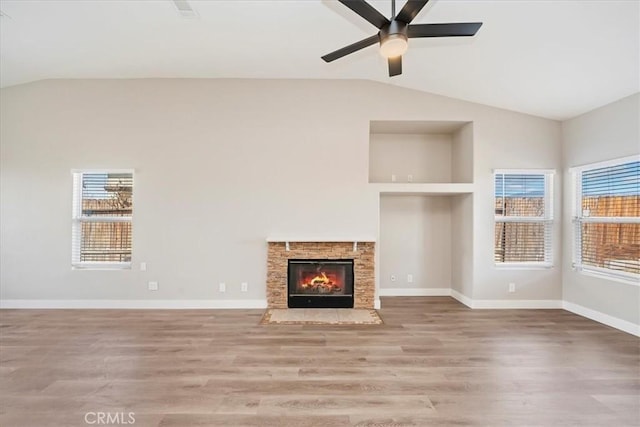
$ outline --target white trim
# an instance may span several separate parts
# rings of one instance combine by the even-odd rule
[[[75,271],[78,270],[132,270],[132,262],[93,262],[79,262],[77,263],[72,263],[71,269]]]
[[[572,219],[573,224],[574,223],[579,221],[583,223],[618,223],[623,224],[636,223],[640,223],[640,217],[594,217],[590,216],[586,217],[582,216],[578,217]]]
[[[611,268],[594,266],[583,263],[582,254],[582,224],[640,224],[640,217],[606,217],[590,216],[590,212],[583,211],[582,206],[585,197],[582,186],[583,175],[591,171],[606,168],[613,168],[640,161],[640,154],[600,162],[587,164],[569,169],[573,181],[572,208],[572,219],[571,223],[572,233],[572,269],[580,273],[633,285],[640,285],[640,275]]]
[[[456,289],[451,289],[451,296],[458,301],[470,308],[473,308],[473,300],[465,295],[455,290]]]
[[[89,223],[105,223],[126,222],[132,222],[132,216],[124,216],[120,217],[108,216],[80,216],[73,219],[80,222]]]
[[[521,269],[528,268],[552,268],[554,257],[553,251],[554,241],[553,231],[554,225],[554,209],[553,205],[554,193],[554,176],[557,171],[550,169],[495,169],[493,172],[493,197],[495,206],[498,198],[502,198],[504,207],[507,196],[505,190],[506,177],[510,175],[518,175],[539,176],[543,177],[544,183],[544,211],[542,216],[507,216],[504,211],[502,215],[494,215],[494,225],[512,223],[522,223],[543,224],[544,229],[543,242],[544,260],[533,262],[494,262],[494,266],[505,265],[510,265],[506,268]],[[497,196],[496,181],[497,176],[502,176],[502,181],[501,196]],[[494,241],[494,253],[495,255],[496,245]]]
[[[365,237],[361,236],[359,237],[337,237],[307,237],[309,238],[301,237],[267,237],[266,240],[269,243],[278,243],[299,242],[297,243],[305,242],[309,243],[318,242],[333,242],[337,243],[352,242],[376,242],[376,239],[371,237]]]
[[[516,223],[523,223],[521,222],[533,223],[538,222],[542,223],[546,223],[553,224],[553,219],[542,217],[537,217],[529,216],[531,217],[517,216],[501,216],[497,215],[493,218],[495,222]]]
[[[91,300],[87,299],[73,300],[47,300],[25,299],[9,299],[7,300],[0,300],[0,308],[3,309],[263,309],[267,308],[267,301],[262,299],[232,300],[127,300]]]
[[[473,304],[472,308],[477,309],[560,309],[564,306],[562,300],[473,300]]]
[[[448,288],[380,288],[378,294],[380,296],[451,296],[452,289]]]
[[[511,300],[507,299],[501,300],[476,300],[472,299],[467,296],[462,294],[454,289],[451,289],[451,296],[465,305],[470,308],[477,309],[541,309],[562,308],[562,300]]]
[[[74,174],[90,173],[91,174],[103,174],[114,173],[112,174],[128,173],[135,174],[135,169],[117,169],[105,168],[103,169],[71,169],[71,173]]]
[[[581,274],[626,284],[634,286],[640,286],[640,275],[611,269],[596,267],[585,265],[574,267],[574,270]]]
[[[492,172],[494,174],[511,174],[524,175],[547,174],[553,174],[557,173],[555,169],[535,169],[493,169]]]
[[[381,300],[378,298],[377,297],[374,301],[374,309],[380,309],[381,307]]]
[[[474,192],[474,183],[371,183],[370,185],[377,189],[378,193],[381,195],[432,195],[436,196],[443,195],[470,194]]]
[[[83,215],[82,209],[83,195],[82,185],[84,175],[89,174],[130,174],[132,183],[132,198],[134,195],[135,169],[71,169],[73,190],[72,195],[71,253],[71,265],[73,270],[82,269],[126,270],[131,268],[131,262],[103,262],[93,263],[80,261],[82,249],[82,224],[87,223],[130,223],[132,226],[132,215],[124,217],[105,216],[95,217]]]
[[[494,267],[499,270],[532,270],[549,269],[553,268],[553,263],[544,261],[540,261],[538,262],[512,262],[498,263],[494,263]]]
[[[627,156],[625,157],[612,159],[605,161],[598,162],[594,163],[584,164],[572,167],[569,168],[569,172],[576,173],[582,172],[586,170],[598,169],[611,166],[615,166],[629,162],[640,161],[640,153],[635,155]]]
[[[459,292],[452,289],[451,294],[452,297],[468,307],[474,309],[561,309],[563,306],[563,300],[497,300],[474,300]]]
[[[587,308],[583,306],[566,301],[563,301],[563,309],[578,315],[614,328],[633,335],[640,337],[640,325],[621,319],[617,318],[595,310]]]

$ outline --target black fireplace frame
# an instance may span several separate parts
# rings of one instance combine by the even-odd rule
[[[289,259],[287,269],[287,285],[288,307],[291,308],[354,308],[355,280],[354,259]],[[293,276],[292,271],[292,265],[299,264],[342,264],[344,263],[350,266],[346,268],[346,280],[351,282],[351,294],[330,295],[316,294],[291,294]]]

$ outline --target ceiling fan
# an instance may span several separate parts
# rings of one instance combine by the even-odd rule
[[[392,0],[392,17],[388,19],[372,6],[364,0],[337,0],[343,4],[379,29],[377,34],[322,56],[323,60],[328,63],[379,42],[381,56],[388,58],[389,75],[390,77],[402,74],[402,55],[407,51],[409,38],[474,36],[483,22],[463,23],[409,24],[430,0],[408,0],[398,14],[395,13],[395,0]]]

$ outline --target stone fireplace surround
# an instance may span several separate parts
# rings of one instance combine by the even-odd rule
[[[320,241],[313,239],[306,240],[300,239],[267,239],[268,244],[267,267],[267,308],[287,309],[287,268],[289,259],[354,259],[354,309],[374,309],[375,293],[375,242],[371,240],[328,240]]]

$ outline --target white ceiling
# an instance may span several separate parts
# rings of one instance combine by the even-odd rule
[[[386,63],[373,46],[329,64],[321,60],[320,56],[376,33],[376,29],[340,3],[330,0],[188,1],[200,16],[196,20],[180,17],[172,0],[0,0],[0,10],[9,17],[0,18],[0,84],[4,87],[48,78],[136,78],[159,77],[208,78],[288,78],[367,79],[556,119],[568,118],[640,91],[640,2],[636,0],[569,0],[565,1],[523,0],[432,0],[415,19],[414,23],[481,21],[485,24],[474,38],[432,39],[412,39],[403,63],[403,75],[388,78]],[[390,0],[370,2],[386,16],[390,16]],[[398,11],[405,2],[398,0]]]

